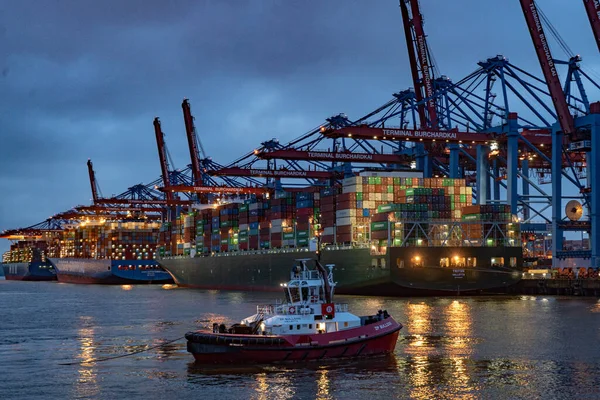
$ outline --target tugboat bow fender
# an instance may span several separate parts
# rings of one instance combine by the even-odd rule
[[[230,344],[247,345],[253,345],[280,346],[288,343],[283,338],[277,337],[262,336],[250,337],[216,335],[211,333],[193,332],[187,332],[185,338],[190,342],[202,344],[211,344],[226,345]]]

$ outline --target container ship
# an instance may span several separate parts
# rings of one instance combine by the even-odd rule
[[[48,281],[57,280],[55,269],[47,257],[52,255],[52,245],[44,240],[21,240],[11,244],[10,250],[3,254],[2,263],[2,269],[6,280],[39,281]]]
[[[141,219],[132,219],[117,222],[101,220],[95,221],[86,221],[74,226],[66,227],[60,238],[60,249],[59,256],[50,258],[50,262],[54,265],[58,281],[70,283],[105,284],[172,283],[172,277],[158,265],[154,258],[156,250],[156,244],[160,223],[148,221]]]
[[[508,207],[503,205],[472,205],[472,192],[463,179],[431,178],[414,177],[414,173],[363,173],[359,176],[346,178],[340,187],[312,188],[305,191],[276,193],[273,198],[251,198],[242,204],[234,203],[201,207],[171,223],[163,224],[159,237],[159,263],[171,274],[178,285],[208,289],[276,291],[287,278],[289,266],[295,259],[310,257],[319,258],[323,264],[334,264],[338,291],[347,294],[407,296],[420,295],[469,294],[503,292],[521,279],[522,253],[519,225],[514,223]]]

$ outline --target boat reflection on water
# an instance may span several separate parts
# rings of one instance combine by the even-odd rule
[[[239,366],[203,366],[192,362],[188,364],[188,382],[204,386],[213,379],[218,385],[230,380],[238,383],[242,382],[254,393],[248,397],[254,399],[281,399],[304,398],[322,399],[345,398],[339,387],[334,392],[334,382],[345,380],[356,382],[362,381],[368,385],[379,384],[390,379],[397,380],[398,364],[396,356],[392,355],[386,355],[366,359],[318,361],[285,365]]]
[[[96,345],[94,341],[94,336],[95,332],[93,327],[86,327],[78,330],[79,352],[77,356],[81,363],[78,367],[78,378],[74,386],[75,392],[74,398],[89,398],[97,396],[100,392],[100,388],[97,379],[97,374],[96,363],[91,361],[96,358]],[[80,317],[86,326],[90,324],[90,317]]]

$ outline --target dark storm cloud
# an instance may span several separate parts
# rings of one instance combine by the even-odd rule
[[[262,141],[277,136],[283,143],[313,128],[329,116],[341,112],[357,118],[387,101],[393,92],[412,86],[397,1],[145,1],[38,1],[0,2],[0,132],[2,143],[0,158],[0,184],[3,188],[0,229],[31,224],[74,205],[90,201],[90,192],[85,161],[92,158],[104,194],[120,193],[133,184],[151,181],[160,175],[151,120],[159,115],[175,165],[180,168],[189,163],[180,105],[183,97],[190,98],[198,132],[208,154],[223,164],[251,150]],[[428,38],[441,72],[457,80],[476,68],[476,61],[502,53],[518,64],[539,72],[518,2],[462,0],[447,2],[421,0]],[[597,52],[580,3],[567,13],[563,1],[547,0],[545,11],[577,52],[597,62]]]

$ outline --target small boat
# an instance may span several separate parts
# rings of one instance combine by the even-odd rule
[[[257,306],[257,313],[228,328],[223,324],[213,323],[212,331],[196,331],[186,333],[187,349],[194,357],[197,364],[263,364],[297,362],[330,359],[362,357],[388,354],[393,352],[402,325],[394,320],[386,311],[381,310],[375,315],[357,316],[349,312],[347,304],[335,303],[333,299],[335,284],[333,280],[333,265],[327,265],[329,271],[319,262],[315,260],[315,267],[310,269],[307,263],[312,259],[298,259],[291,271],[291,278],[289,282],[281,284],[286,300],[275,304]]]

